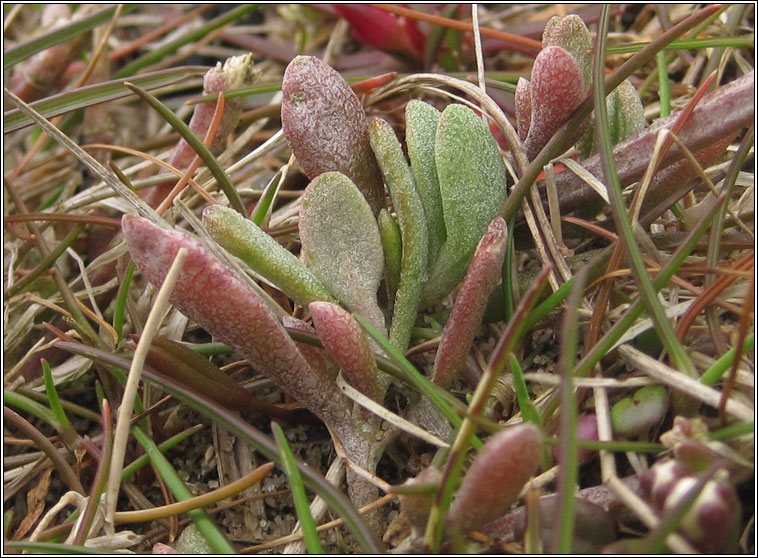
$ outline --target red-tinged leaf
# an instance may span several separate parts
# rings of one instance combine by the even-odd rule
[[[131,256],[147,280],[157,286],[161,285],[178,250],[183,247],[188,253],[185,264],[170,297],[171,303],[184,314],[224,342],[240,351],[255,368],[267,374],[284,390],[297,399],[324,421],[336,427],[344,424],[349,415],[348,404],[330,378],[322,376],[310,367],[285,330],[263,300],[217,259],[196,239],[184,232],[164,229],[143,218],[126,215],[122,221],[122,228]]]
[[[373,352],[361,327],[352,315],[337,305],[329,302],[320,301],[309,304],[309,309],[312,315],[314,324],[324,347],[340,367],[343,373],[353,386],[362,393],[374,400],[381,403],[384,394],[379,379],[379,372],[376,365]]]
[[[463,480],[447,518],[448,524],[462,532],[467,532],[477,528],[504,515],[515,501],[524,485],[538,468],[543,442],[542,435],[537,427],[531,424],[520,424],[506,429],[492,436],[477,455]]]
[[[281,117],[284,134],[302,169],[311,180],[325,172],[336,171],[345,175],[353,181],[369,203],[375,216],[385,204],[384,190],[380,172],[370,146],[366,116],[359,99],[339,73],[317,58],[306,56],[298,56],[290,63],[285,71],[282,86],[283,95]]]
[[[231,57],[224,62],[223,67],[220,62],[203,76],[203,95],[211,95],[251,86],[260,74],[255,69],[252,54]],[[232,132],[238,123],[245,97],[237,97],[225,100],[221,120],[208,148],[215,154],[223,149],[228,135]],[[196,105],[189,124],[190,129],[201,139],[205,137],[213,119],[217,103],[209,102]],[[177,144],[171,154],[169,164],[181,170],[187,169],[197,154],[183,137]],[[170,192],[176,180],[169,180],[150,189],[144,193],[145,200],[153,206],[157,206]]]
[[[380,50],[401,55],[419,62],[423,60],[426,38],[419,30],[414,20],[396,15],[371,6],[359,4],[334,4],[334,10],[351,25],[354,38],[358,41],[374,47]]]
[[[532,114],[529,131],[525,144],[525,149],[529,159],[534,158],[556,132],[568,119],[585,98],[585,85],[581,68],[573,56],[559,46],[548,46],[542,50],[536,59],[532,70],[531,91]]]
[[[449,388],[465,360],[480,324],[490,295],[497,284],[502,271],[507,235],[507,227],[502,217],[496,217],[489,226],[478,246],[457,297],[451,314],[445,326],[434,363],[433,382],[444,388]]]
[[[231,409],[242,411],[252,411],[265,416],[291,422],[305,418],[291,411],[256,398],[205,357],[182,344],[157,335],[153,340],[145,360],[147,364],[158,372],[179,381],[189,387],[207,395],[214,400]]]
[[[515,103],[517,126],[519,137],[522,142],[526,140],[531,123],[532,102],[531,97],[531,86],[530,81],[520,77],[517,83],[515,94]]]

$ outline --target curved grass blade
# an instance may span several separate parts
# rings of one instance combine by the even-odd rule
[[[59,115],[98,104],[123,98],[132,94],[123,84],[123,80],[119,79],[91,85],[54,95],[30,104],[36,111],[46,118],[50,118]],[[200,77],[209,68],[202,66],[184,66],[186,67],[167,69],[135,76],[131,82],[146,90],[152,90],[179,82],[188,78]],[[8,133],[32,125],[33,121],[17,108],[5,112],[3,118],[3,132]]]
[[[644,301],[663,344],[672,359],[680,370],[692,377],[697,377],[697,372],[691,360],[678,340],[658,300],[655,287],[648,274],[626,211],[614,157],[606,101],[605,87],[594,88],[596,131],[612,213],[620,239],[624,244],[635,279],[640,291],[640,296]],[[610,17],[610,8],[605,4],[600,21],[602,33],[597,34],[600,39],[596,47],[594,71],[594,79],[596,84],[604,84],[605,54],[605,40],[601,40],[607,30]]]
[[[62,404],[53,379],[50,365],[45,359],[41,359],[45,388],[49,404],[52,411],[58,422],[64,430],[71,430],[71,426]]]
[[[225,172],[211,152],[204,144],[191,130],[187,124],[176,116],[173,112],[154,96],[143,89],[130,82],[123,82],[126,86],[144,100],[162,116],[192,147],[206,165],[227,197],[232,207],[242,215],[246,217],[246,210],[236,189]]]
[[[173,436],[167,440],[159,444],[158,448],[162,454],[204,428],[200,423],[183,431]],[[121,475],[122,482],[127,480],[143,467],[150,463],[150,455],[144,454],[133,461],[127,466],[123,468]]]
[[[149,456],[156,470],[176,499],[181,501],[191,499],[193,495],[183,482],[174,468],[166,458],[152,439],[136,426],[132,428],[132,432],[138,442]],[[229,542],[204,509],[196,509],[186,512],[192,520],[209,545],[217,554],[235,554],[236,550]]]
[[[573,137],[583,121],[592,111],[594,104],[593,96],[589,96],[577,109],[574,114],[543,148],[540,152],[531,162],[509,194],[499,214],[508,222],[515,215],[536,178],[548,162],[559,155]],[[721,8],[717,6],[708,6],[696,12],[667,31],[650,43],[629,59],[604,80],[605,85],[604,90],[611,91],[629,76],[655,58],[656,53],[674,40]]]
[[[280,425],[272,421],[272,429],[276,443],[280,453],[282,466],[288,479],[296,511],[300,524],[306,548],[310,554],[324,554],[324,550],[321,544],[313,517],[310,512],[309,503],[305,492],[305,488],[291,449],[288,444],[287,439]]]
[[[212,401],[203,394],[192,390],[171,379],[157,373],[149,367],[143,369],[143,377],[157,385],[189,406],[218,423],[236,436],[256,449],[269,460],[281,463],[278,449],[273,441],[251,425],[245,422],[239,415]],[[376,554],[383,553],[383,549],[373,533],[347,498],[310,467],[298,461],[297,463],[306,485],[325,500],[334,511],[342,517],[366,552]],[[129,363],[126,359],[98,349],[75,343],[61,342],[55,346],[76,354],[81,354],[128,370]]]
[[[201,26],[192,28],[186,33],[178,37],[151,51],[124,67],[115,74],[115,78],[124,78],[136,73],[141,69],[161,60],[167,55],[175,51],[180,47],[184,45],[202,38],[212,31],[235,21],[248,13],[257,9],[258,4],[243,4],[221,15]]]
[[[3,69],[5,70],[41,51],[80,35],[110,20],[119,6],[113,5],[97,11],[88,16],[74,20],[68,24],[50,31],[29,41],[7,50],[3,54]],[[136,4],[122,6],[121,14],[123,15],[137,8]]]

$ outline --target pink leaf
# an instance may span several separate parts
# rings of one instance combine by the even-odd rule
[[[379,169],[370,146],[366,116],[359,99],[339,73],[318,59],[310,56],[297,56],[288,66],[285,72],[282,85],[283,98],[281,112],[282,126],[287,140],[304,172],[312,180],[324,172],[337,171],[349,177],[356,185],[369,203],[375,216],[385,204],[384,188]]]
[[[320,374],[309,365],[277,319],[263,300],[217,259],[196,239],[184,232],[164,229],[143,218],[132,216],[123,216],[122,229],[130,254],[145,278],[156,286],[161,285],[178,250],[183,247],[188,251],[187,259],[170,298],[172,304],[184,314],[224,342],[237,349],[257,369],[267,374],[284,390],[301,402],[324,421],[333,426],[344,424],[349,415],[347,402],[331,379]]]
[[[567,120],[583,100],[585,95],[585,86],[581,68],[573,56],[559,46],[548,46],[541,51],[535,60],[532,71],[531,90],[532,113],[529,131],[525,144],[528,159],[534,158],[555,133]]]
[[[373,352],[361,327],[351,314],[335,304],[323,301],[318,301],[310,304],[309,309],[312,315],[314,324],[324,347],[341,368],[343,373],[354,387],[373,400],[381,403],[384,393],[379,381],[379,372],[376,365]]]
[[[539,464],[543,440],[539,429],[531,424],[521,424],[506,429],[492,436],[477,455],[463,480],[447,519],[450,525],[465,532],[478,528],[504,515],[515,501],[524,485],[535,472]]]
[[[529,81],[523,78],[519,78],[515,93],[515,103],[517,126],[519,137],[522,142],[525,141],[530,128],[532,107],[531,92],[531,85]]]
[[[453,310],[445,326],[434,364],[433,383],[448,389],[464,362],[480,324],[490,295],[496,285],[501,274],[506,245],[507,229],[505,222],[501,217],[496,217],[488,227],[476,250],[454,305]]]

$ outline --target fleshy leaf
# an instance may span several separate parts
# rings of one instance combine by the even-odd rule
[[[122,220],[122,231],[132,258],[146,279],[156,286],[161,285],[179,249],[184,247],[188,253],[185,263],[170,297],[171,303],[181,312],[227,344],[237,349],[257,369],[265,373],[284,390],[301,402],[324,421],[338,428],[346,423],[349,412],[347,401],[329,378],[318,375],[307,363],[287,333],[263,300],[217,259],[197,240],[187,233],[164,229],[141,217],[125,216]]]
[[[265,401],[259,400],[207,359],[188,347],[164,337],[155,336],[146,357],[146,363],[157,371],[177,380],[190,387],[233,409],[241,411],[253,411],[268,416],[285,420],[292,420],[291,411],[280,408]]]
[[[607,96],[607,105],[612,141],[614,145],[642,131],[646,125],[646,120],[644,114],[644,108],[636,90],[629,80],[625,80]],[[584,158],[590,156],[592,152],[597,152],[597,146],[595,145],[594,130],[593,126],[589,126],[576,146]]]
[[[523,143],[526,139],[530,128],[532,107],[531,94],[531,85],[528,79],[520,77],[517,83],[515,94],[515,103],[517,126],[519,137]]]
[[[581,67],[573,56],[561,47],[555,46],[548,46],[541,51],[536,58],[532,69],[531,90],[532,111],[529,132],[524,145],[528,159],[534,158],[555,133],[567,120],[584,99],[586,90]]]
[[[385,281],[389,300],[391,305],[394,305],[395,296],[400,280],[400,271],[402,263],[402,238],[399,226],[395,218],[391,215],[387,209],[382,209],[379,215],[378,222],[385,258]]]
[[[384,259],[378,225],[367,202],[350,178],[338,172],[327,172],[314,179],[305,190],[299,222],[299,228],[302,245],[301,256],[308,267],[336,299],[346,305],[349,309],[362,315],[381,331],[385,331],[384,317],[377,303],[377,291],[383,275]]]
[[[428,231],[428,267],[432,266],[437,256],[439,249],[446,239],[446,234],[434,149],[436,131],[441,114],[438,110],[428,103],[416,100],[412,100],[407,104],[405,113],[406,123],[406,143],[415,185],[422,202]]]
[[[612,118],[610,113],[612,138],[614,144],[624,140],[642,131],[646,126],[646,120],[644,114],[644,108],[641,100],[635,88],[629,80],[625,80],[611,93],[611,103],[613,107]],[[612,107],[609,105],[609,113]]]
[[[557,46],[562,48],[574,57],[582,70],[583,81],[587,89],[591,81],[592,61],[591,53],[592,45],[592,38],[583,20],[575,14],[571,14],[564,17],[553,16],[547,23],[543,32],[542,41],[543,48],[550,46]]]
[[[486,124],[470,109],[458,103],[445,108],[440,119],[435,140],[435,154],[446,229],[446,242],[441,248],[434,267],[430,270],[422,301],[422,308],[436,303],[451,291],[464,277],[476,247],[487,227],[500,210],[507,194],[507,180],[506,169],[496,143]]]
[[[490,295],[497,284],[502,271],[507,235],[507,228],[503,218],[495,217],[479,244],[455,302],[452,312],[445,326],[434,363],[433,382],[444,388],[449,388],[465,360],[480,324]]]
[[[403,246],[400,278],[389,336],[390,341],[401,351],[406,351],[418,310],[421,294],[426,277],[428,253],[428,237],[422,202],[414,183],[412,174],[403,154],[402,147],[390,125],[381,118],[373,118],[370,123],[370,133],[371,145],[373,149],[392,199],[400,228]]]
[[[298,56],[292,60],[285,71],[282,86],[283,97],[281,113],[282,125],[285,136],[299,163],[308,177],[313,180],[322,173],[333,171],[341,172],[352,180],[366,199],[375,215],[386,205],[380,172],[370,147],[365,112],[357,96],[339,73],[318,59],[310,56]]]
[[[614,432],[622,436],[633,436],[647,431],[661,422],[669,408],[669,396],[668,391],[664,386],[656,385],[649,385],[638,389],[633,396],[624,398],[616,402],[611,409],[610,414],[611,422]]]
[[[537,427],[531,424],[521,424],[503,430],[492,436],[477,455],[462,482],[447,518],[447,523],[465,533],[477,528],[504,515],[515,501],[524,485],[538,468],[543,442],[542,435]]]
[[[275,285],[298,304],[305,307],[311,302],[319,300],[333,301],[334,299],[326,288],[316,277],[299,259],[251,221],[241,216],[236,210],[219,205],[206,207],[203,213],[203,221],[208,231],[215,241],[231,253],[241,259],[256,272]]]
[[[312,302],[309,307],[317,333],[327,351],[340,367],[343,373],[352,385],[363,394],[378,402],[382,402],[384,391],[380,381],[380,374],[377,368],[373,352],[363,330],[353,316],[337,305],[329,302]]]

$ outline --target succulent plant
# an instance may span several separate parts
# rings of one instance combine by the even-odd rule
[[[537,427],[531,424],[522,424],[504,430],[492,436],[477,455],[464,477],[447,517],[447,523],[452,527],[466,533],[502,516],[511,507],[524,485],[537,470],[542,449],[542,435]]]
[[[707,481],[679,524],[678,531],[686,537],[700,551],[709,554],[719,554],[733,552],[736,546],[740,513],[740,507],[734,489],[730,484],[726,470],[720,468],[714,477]],[[640,478],[640,484],[643,495],[660,514],[664,515],[673,511],[685,500],[698,483],[698,479],[690,468],[679,460],[666,460],[657,463]]]
[[[638,389],[633,396],[624,398],[615,403],[611,409],[611,422],[614,432],[622,436],[634,436],[648,431],[662,421],[669,407],[669,398],[668,391],[664,386],[650,385]]]
[[[318,59],[310,56],[298,56],[287,66],[282,83],[282,125],[285,136],[299,163],[308,177],[313,180],[322,173],[334,171],[344,174],[355,183],[368,202],[375,216],[385,205],[381,176],[369,144],[369,139],[365,113],[359,99],[339,73]]]

